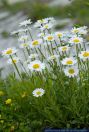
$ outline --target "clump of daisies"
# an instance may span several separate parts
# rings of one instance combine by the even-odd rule
[[[67,31],[60,31],[54,32],[53,28],[55,25],[55,19],[52,17],[49,18],[46,18],[41,20],[37,20],[37,22],[33,24],[31,20],[32,19],[26,20],[24,21],[19,24],[20,29],[11,33],[12,35],[16,35],[18,40],[18,44],[19,48],[7,48],[6,50],[2,51],[2,55],[6,57],[7,57],[8,61],[7,61],[9,65],[12,64],[16,70],[21,80],[23,79],[21,73],[24,72],[28,77],[28,78],[36,76],[40,77],[40,79],[47,80],[48,78],[52,78],[52,80],[60,80],[61,79],[63,83],[63,78],[61,78],[61,75],[64,75],[67,79],[76,78],[78,84],[82,80],[83,82],[83,75],[86,76],[86,79],[89,79],[89,50],[87,43],[86,36],[88,33],[87,27],[86,26],[80,27],[73,27],[71,30]],[[38,97],[43,95],[44,94],[44,90],[40,88],[38,88],[33,91],[33,96]],[[58,74],[59,76],[60,74],[60,79],[59,78]],[[84,67],[84,72],[83,70]]]
[[[41,131],[45,128],[87,128],[89,125],[89,105],[88,107],[89,101],[89,44],[87,39],[88,37],[88,29],[86,26],[80,27],[74,27],[71,29],[64,31],[57,31],[55,32],[54,28],[56,23],[54,17],[42,19],[34,23],[30,19],[24,21],[20,23],[17,31],[14,31],[10,34],[16,38],[17,38],[18,47],[9,47],[1,52],[6,61],[6,68],[13,72],[5,79],[0,81],[0,121],[1,131],[14,131],[14,129],[18,131],[36,131]],[[6,117],[8,113],[8,118]],[[41,130],[38,129],[42,128]],[[11,127],[11,129],[8,128]]]

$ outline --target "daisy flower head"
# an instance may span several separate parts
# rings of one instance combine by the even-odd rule
[[[86,51],[81,51],[81,53],[79,55],[80,59],[84,60],[89,59],[89,51],[88,50]]]
[[[50,34],[46,36],[45,39],[46,41],[50,42],[54,41],[54,36]]]
[[[56,60],[59,56],[60,55],[50,55],[52,56],[48,57],[48,61],[52,60]]]
[[[84,35],[86,35],[88,33],[87,28],[87,26],[82,26],[84,27],[80,27],[79,30],[79,34]]]
[[[17,51],[17,49],[15,48],[7,48],[6,50],[2,51],[2,55],[7,56],[15,54]]]
[[[26,20],[20,23],[19,25],[21,26],[25,26],[25,27],[31,24],[32,24],[31,19],[27,20]]]
[[[44,95],[45,91],[45,90],[41,88],[37,88],[32,92],[33,96],[38,97],[40,97]]]
[[[83,42],[83,38],[75,36],[71,38],[70,37],[69,43],[74,44],[82,44]]]
[[[73,27],[75,28],[72,28],[71,32],[74,34],[78,34],[79,32],[79,28]]]
[[[42,20],[37,20],[37,21],[34,25],[34,27],[39,28],[45,24],[48,23],[48,20],[44,19],[40,19]]]
[[[42,38],[46,35],[43,33],[44,32],[40,33],[39,32],[38,37]]]
[[[36,23],[35,21],[34,27],[36,28],[40,28],[42,26],[40,22],[39,24],[38,20]]]
[[[42,39],[38,39],[33,41],[32,41],[30,45],[31,48],[38,47],[40,47],[38,46],[42,43]]]
[[[10,105],[12,103],[12,99],[7,99],[5,102],[6,105]]]
[[[17,64],[19,62],[19,58],[17,57],[13,57],[13,59],[10,59],[6,62],[9,64],[14,64],[12,63]]]
[[[63,36],[63,32],[56,32],[55,35],[56,36],[59,38],[62,38]]]
[[[45,64],[38,60],[36,60],[29,63],[31,64],[28,64],[28,68],[32,71],[40,71],[40,72],[45,69]]]
[[[74,67],[69,67],[65,69],[64,70],[65,75],[69,77],[69,78],[74,77],[78,75],[78,69]]]
[[[76,60],[72,57],[68,58],[65,58],[61,61],[63,65],[65,65],[69,66],[73,65],[77,63],[77,60]]]
[[[62,52],[66,52],[71,48],[68,46],[61,46],[60,48],[59,46],[59,51]]]
[[[38,57],[38,54],[30,54],[29,59],[34,59]]]
[[[53,17],[50,17],[43,19],[47,21],[47,23],[53,24],[54,25],[56,21],[55,20]]]
[[[28,40],[28,36],[26,35],[24,35],[20,37],[19,40],[20,42],[24,42]]]
[[[20,48],[24,49],[25,48],[29,46],[29,44],[27,43],[22,43],[21,45],[20,43]]]
[[[41,24],[45,24],[49,22],[48,21],[47,19],[43,19],[36,21]]]
[[[3,96],[4,94],[4,92],[2,91],[0,91],[0,96]]]
[[[45,24],[42,29],[44,30],[47,29],[51,29],[53,25],[49,23],[47,24]]]
[[[11,32],[11,35],[19,34],[24,33],[28,31],[28,29],[19,29],[19,30]]]
[[[86,35],[87,33],[87,26],[84,26],[82,27],[77,28],[75,26],[72,30],[72,33],[82,35]]]

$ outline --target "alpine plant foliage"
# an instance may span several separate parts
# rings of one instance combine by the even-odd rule
[[[0,89],[0,100],[2,105],[1,108],[1,113],[0,117],[1,125],[0,130],[12,129],[20,130],[23,125],[23,129],[25,132],[32,131],[40,132],[40,130],[46,127],[53,127],[62,128],[66,127],[69,128],[76,127],[80,128],[89,126],[89,48],[87,39],[88,33],[88,27],[85,26],[81,27],[74,27],[70,30],[63,31],[59,31],[55,32],[54,27],[56,23],[55,18],[52,17],[39,20],[33,24],[31,20],[26,20],[20,23],[18,31],[13,31],[10,35],[16,36],[18,41],[18,47],[10,47],[2,51],[2,56],[7,59],[6,66],[13,67],[15,71],[9,75],[8,79],[4,80],[1,88]],[[24,122],[21,127],[20,122]],[[7,122],[9,122],[9,127]]]

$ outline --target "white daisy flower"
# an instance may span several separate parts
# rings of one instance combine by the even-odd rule
[[[82,44],[83,42],[83,38],[75,36],[71,38],[70,37],[69,43],[74,44]]]
[[[35,28],[40,28],[42,26],[41,23],[36,22],[34,25]]]
[[[80,27],[79,30],[79,34],[84,35],[86,35],[88,33],[87,28],[87,26],[82,26],[84,27]]]
[[[38,54],[30,54],[29,59],[34,59],[38,57]]]
[[[20,44],[20,48],[25,48],[29,46],[29,44],[27,43],[22,43],[24,44]]]
[[[72,57],[68,58],[65,58],[61,61],[63,65],[68,65],[69,66],[73,65],[77,63],[77,60],[76,60]]]
[[[12,35],[20,33],[23,33],[28,31],[28,29],[19,29],[19,30],[11,32],[11,36]]]
[[[32,24],[31,19],[27,20],[26,20],[20,23],[20,26],[25,26],[26,27],[28,25]]]
[[[44,19],[48,22],[47,23],[55,24],[56,21],[55,20],[53,17],[48,17],[50,18],[46,18]]]
[[[62,52],[66,52],[71,48],[67,46],[61,46],[60,48],[59,46],[59,51]]]
[[[43,95],[45,92],[45,90],[41,88],[37,88],[32,92],[33,96],[38,97],[44,96]]]
[[[17,57],[13,57],[13,59],[10,59],[6,62],[9,64],[14,64],[12,63],[17,64],[19,62],[19,58]]]
[[[50,34],[51,35],[47,35],[44,39],[50,42],[54,41],[54,36]]]
[[[39,37],[41,38],[45,36],[46,35],[42,32],[43,33],[39,33],[38,36]]]
[[[86,51],[81,51],[81,53],[79,55],[80,59],[84,60],[89,59],[89,51],[88,50]]]
[[[47,24],[45,24],[42,28],[42,30],[49,29],[51,29],[53,25],[49,23]]]
[[[48,23],[48,20],[44,19],[40,20],[36,20],[38,21],[34,24],[34,27],[40,28],[38,27],[44,26],[42,25]]]
[[[32,71],[41,71],[45,69],[45,64],[38,60],[34,60],[36,61],[32,61],[29,65],[28,63],[28,68]]]
[[[62,38],[63,36],[63,32],[56,32],[55,34],[58,38]]]
[[[65,69],[64,70],[65,75],[69,77],[69,78],[74,77],[78,75],[78,69],[74,67],[70,67]]]
[[[79,32],[79,28],[73,27],[75,28],[72,28],[71,32],[74,34],[78,34]]]
[[[22,36],[18,39],[21,43],[22,42],[27,41],[28,40],[28,36],[26,35],[24,35]]]
[[[15,48],[7,48],[6,50],[2,51],[2,55],[7,56],[15,54],[17,51],[17,49]]]
[[[45,19],[41,19],[41,20],[36,21],[41,24],[49,23],[47,22],[49,21]]]
[[[38,47],[40,47],[38,46],[42,43],[42,39],[38,39],[33,41],[32,41],[30,45],[31,48]]]
[[[54,60],[58,58],[60,56],[58,55],[50,55],[52,56],[48,57],[48,62],[50,60]]]
[[[77,28],[75,26],[72,30],[72,33],[76,34],[80,34],[83,35],[87,34],[87,27],[85,26],[81,27]]]

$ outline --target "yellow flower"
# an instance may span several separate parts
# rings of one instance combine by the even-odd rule
[[[4,94],[4,92],[2,91],[0,91],[0,96],[3,96]]]
[[[2,120],[0,121],[3,125],[4,121],[4,120]]]
[[[12,100],[11,99],[7,99],[5,102],[7,106],[8,105],[12,103]]]
[[[25,91],[21,96],[22,98],[27,97],[25,96],[27,95]]]

